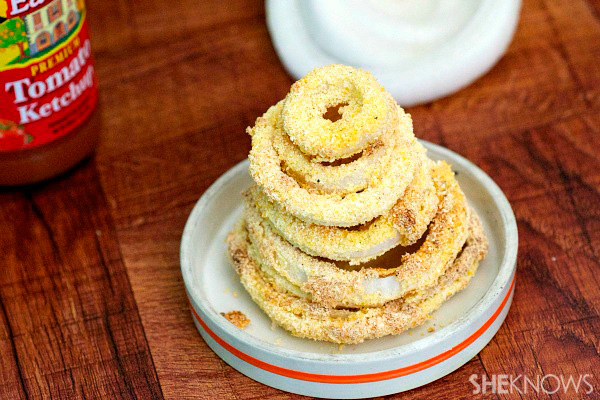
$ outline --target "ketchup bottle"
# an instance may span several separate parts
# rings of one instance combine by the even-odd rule
[[[98,99],[97,82],[93,65],[90,42],[86,18],[86,8],[83,0],[0,0],[0,185],[19,185],[37,182],[57,175],[69,169],[92,152],[98,140],[100,115],[96,111]]]

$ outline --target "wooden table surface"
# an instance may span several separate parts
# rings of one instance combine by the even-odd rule
[[[87,0],[102,101],[102,137],[96,155],[65,176],[40,185],[0,192],[0,398],[201,398],[210,399],[289,398],[295,396],[258,384],[229,367],[208,348],[194,327],[187,306],[179,266],[179,244],[184,224],[195,202],[213,181],[247,155],[251,143],[244,129],[288,91],[292,80],[283,70],[269,40],[262,1],[232,0],[125,1]],[[600,112],[600,2],[596,0],[525,0],[518,31],[506,55],[489,73],[459,93],[427,105],[410,108],[417,136],[450,148],[475,162],[499,184],[510,200],[518,221],[520,240],[517,287],[512,308],[502,329],[484,350],[459,370],[436,382],[402,395],[404,399],[470,397],[473,387],[467,379],[473,374],[577,375],[592,373],[591,383],[600,391]],[[553,398],[573,398],[575,394],[558,392]],[[520,397],[488,394],[488,398]]]

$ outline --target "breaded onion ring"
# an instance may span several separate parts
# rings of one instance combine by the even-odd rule
[[[290,213],[303,221],[320,225],[345,227],[359,225],[388,212],[403,194],[411,180],[425,152],[424,148],[417,142],[412,133],[412,123],[410,118],[404,118],[386,135],[398,135],[394,149],[394,154],[380,174],[373,176],[369,185],[362,191],[343,195],[338,193],[317,193],[304,187],[285,172],[282,168],[282,161],[273,145],[274,136],[278,127],[280,117],[276,106],[272,106],[262,117],[258,118],[254,127],[248,130],[252,138],[252,148],[249,155],[250,173],[256,182],[274,202],[279,203]]]
[[[373,75],[368,72],[342,65],[332,65],[315,69],[293,84],[285,100],[282,113],[284,129],[291,139],[305,154],[313,156],[316,161],[333,161],[337,159],[349,157],[361,151],[376,140],[392,126],[395,107],[392,97],[378,84]],[[324,117],[327,108],[342,105],[339,109],[341,118],[334,122]]]
[[[467,237],[469,226],[480,227],[478,219],[473,213],[469,224],[466,201],[448,165],[440,161],[434,170],[434,180],[440,201],[437,214],[430,225],[426,236],[417,251],[403,255],[397,268],[377,268],[378,259],[371,262],[372,266],[353,271],[340,268],[333,262],[313,257],[303,252],[278,235],[271,227],[270,223],[263,219],[256,208],[248,203],[246,208],[245,217],[250,239],[253,244],[262,255],[262,263],[266,264],[290,282],[312,296],[313,301],[332,306],[356,307],[365,306],[378,306],[390,300],[399,298],[412,291],[420,290],[432,285],[460,250]]]
[[[272,320],[295,336],[344,344],[353,344],[392,334],[399,334],[408,329],[416,327],[426,321],[432,312],[438,309],[442,303],[466,286],[476,270],[486,251],[485,237],[480,234],[469,237],[459,256],[455,260],[438,279],[435,285],[420,293],[411,296],[410,301],[400,299],[388,302],[381,307],[353,310],[332,308],[292,294],[274,284],[272,278],[267,278],[248,253],[248,240],[245,226],[241,225],[228,236],[229,253],[233,265],[240,278],[241,282],[254,301]]]
[[[394,142],[398,135],[384,135],[361,152],[358,157],[345,163],[337,162],[333,164],[327,164],[316,162],[309,156],[305,154],[296,146],[282,129],[275,129],[273,137],[273,144],[281,160],[284,164],[286,173],[303,182],[308,186],[324,192],[334,192],[344,194],[363,190],[377,178],[387,166],[394,152]],[[407,120],[411,117],[398,107],[398,113],[396,125],[401,117]],[[280,110],[284,104],[281,100],[275,107]]]
[[[351,265],[356,265],[374,258],[399,245],[407,246],[417,241],[422,235],[436,212],[438,201],[431,174],[431,161],[426,158],[402,198],[392,209],[389,215],[381,216],[362,226],[351,228],[332,227],[306,223],[288,213],[279,205],[269,200],[257,185],[246,191],[246,207],[256,207],[263,218],[267,219],[280,235],[292,244],[310,255],[341,261],[349,261]]]

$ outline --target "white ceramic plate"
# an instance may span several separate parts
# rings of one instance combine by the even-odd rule
[[[481,217],[490,245],[489,252],[468,287],[445,303],[425,325],[396,336],[390,336],[344,347],[333,344],[297,338],[275,326],[246,293],[227,258],[225,237],[242,213],[242,192],[253,183],[248,172],[248,161],[242,161],[218,179],[199,200],[186,223],[181,245],[181,268],[195,324],[207,344],[227,363],[249,377],[270,386],[298,394],[330,398],[360,398],[396,393],[420,386],[440,378],[466,363],[490,341],[504,320],[512,300],[518,243],[516,222],[510,205],[498,186],[482,171],[466,159],[440,146],[423,142],[433,160],[443,159],[450,163],[466,196]],[[219,314],[233,310],[241,310],[252,321],[245,330],[240,330]]]

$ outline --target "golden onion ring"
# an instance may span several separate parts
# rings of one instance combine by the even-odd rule
[[[285,166],[286,173],[293,176],[299,176],[308,186],[324,192],[335,192],[344,194],[363,190],[372,183],[373,179],[381,175],[381,171],[386,168],[394,152],[394,142],[398,135],[384,135],[374,143],[363,150],[359,157],[349,162],[330,165],[314,162],[313,158],[303,153],[281,129],[274,129],[273,144],[278,154]],[[410,116],[397,106],[398,121],[405,118],[405,124],[410,125]],[[275,107],[280,110],[284,104],[281,100]]]
[[[282,114],[284,130],[290,138],[305,154],[313,156],[316,161],[331,161],[349,157],[361,151],[391,128],[395,108],[390,102],[391,96],[378,84],[373,75],[368,72],[342,65],[331,65],[315,69],[293,84],[289,93],[285,98]],[[341,118],[334,122],[324,117],[328,108],[340,105],[339,111]]]
[[[387,135],[398,135],[394,152],[386,168],[371,179],[371,184],[362,191],[343,195],[338,193],[317,193],[304,187],[292,177],[286,174],[282,168],[282,161],[273,145],[273,138],[276,132],[280,116],[277,112],[277,107],[273,105],[262,117],[258,118],[254,127],[248,130],[252,138],[252,148],[249,155],[250,173],[255,181],[275,203],[280,203],[288,212],[304,221],[320,225],[345,227],[359,225],[388,212],[403,194],[411,180],[425,152],[424,148],[417,142],[412,133],[412,124],[409,118],[405,118]]]
[[[267,264],[280,275],[312,296],[313,301],[332,306],[356,307],[365,306],[378,306],[390,300],[399,298],[410,292],[432,285],[443,272],[448,263],[454,259],[468,236],[469,226],[476,227],[480,226],[478,218],[473,214],[469,223],[466,201],[448,165],[442,162],[434,170],[434,179],[440,200],[438,213],[433,220],[426,236],[417,251],[403,255],[398,266],[394,268],[378,268],[379,259],[371,261],[372,266],[364,267],[357,271],[339,268],[336,263],[311,256],[298,249],[277,234],[254,206],[247,204],[245,215],[247,228],[252,243],[263,256],[262,264]]]
[[[475,272],[486,251],[485,237],[480,233],[469,237],[460,254],[433,286],[423,292],[410,296],[410,301],[400,299],[388,302],[381,307],[354,309],[335,309],[292,294],[274,284],[274,280],[266,277],[254,260],[249,256],[247,233],[243,224],[229,234],[228,241],[229,254],[233,265],[240,278],[241,282],[253,300],[272,320],[295,336],[343,344],[354,344],[369,339],[398,334],[420,325],[449,298],[466,286]]]
[[[246,195],[246,202],[248,207],[256,206],[262,217],[268,220],[281,236],[293,245],[311,255],[339,261],[349,261],[351,265],[356,265],[374,258],[399,245],[407,246],[415,242],[421,237],[437,210],[438,198],[436,194],[431,173],[432,162],[426,158],[403,196],[388,215],[378,217],[365,225],[351,229],[306,223],[288,213],[279,204],[272,202],[257,185],[249,189]]]

